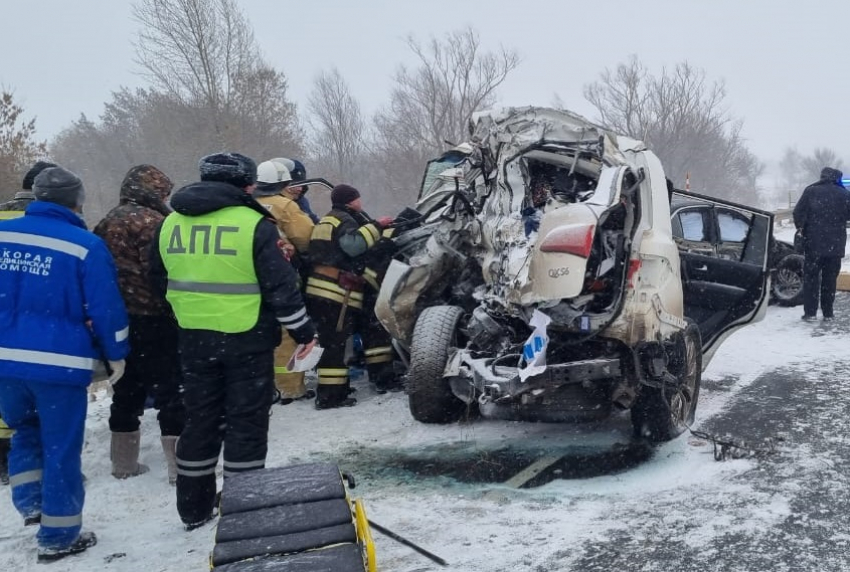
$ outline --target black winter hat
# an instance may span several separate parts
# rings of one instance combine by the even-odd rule
[[[241,188],[247,187],[254,184],[257,179],[257,165],[251,158],[237,153],[217,153],[203,157],[199,162],[200,177],[202,181],[216,181],[229,183]]]
[[[22,190],[31,190],[33,187],[33,182],[36,176],[42,171],[47,168],[58,166],[53,163],[39,160],[33,165],[25,175],[23,179],[22,186]]]
[[[821,172],[820,177],[821,180],[835,183],[840,184],[843,176],[843,173],[839,170],[834,168],[828,167],[824,167]]]
[[[85,200],[85,193],[83,184],[79,177],[72,172],[58,166],[44,169],[35,177],[33,184],[33,192],[37,200],[55,203],[73,210],[81,208]]]
[[[347,184],[339,184],[334,187],[331,193],[331,198],[333,206],[343,206],[355,200],[361,196],[357,189]]]

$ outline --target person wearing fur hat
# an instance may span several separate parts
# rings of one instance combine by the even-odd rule
[[[224,477],[264,467],[267,453],[269,417],[274,391],[274,351],[281,341],[281,327],[305,348],[298,356],[304,358],[315,345],[315,328],[307,313],[298,287],[296,272],[279,247],[278,229],[266,209],[251,196],[257,180],[257,167],[252,159],[237,153],[214,153],[199,160],[200,180],[176,191],[171,198],[172,213],[165,218],[151,246],[151,272],[155,287],[165,296],[174,311],[179,327],[179,347],[182,368],[185,426],[177,443],[177,511],[187,531],[197,528],[215,517],[216,469],[223,446]]]
[[[847,239],[846,225],[850,217],[850,194],[842,185],[842,172],[836,168],[824,167],[821,172],[819,181],[807,186],[793,210],[794,224],[804,241],[804,275],[803,284],[804,314],[801,318],[806,321],[816,320],[818,305],[821,308],[823,319],[830,320],[834,317],[833,306],[839,273]]]
[[[287,252],[293,265],[300,271],[308,265],[308,250],[314,223],[301,209],[296,200],[302,195],[302,187],[290,187],[291,175],[285,164],[275,158],[258,165],[258,182],[253,194],[257,201],[267,209],[275,219]],[[286,365],[297,345],[292,337],[284,333],[282,342],[275,352],[275,382],[279,395],[276,401],[284,406],[296,400],[315,398],[315,391],[306,388],[304,381],[305,372],[288,372]]]
[[[86,196],[81,179],[62,167],[48,167],[35,176],[32,190],[36,200],[26,207],[25,216],[0,223],[0,290],[9,302],[0,305],[0,411],[10,427],[15,430],[9,461],[12,501],[27,526],[39,524],[37,560],[47,563],[85,550],[97,542],[94,533],[81,530],[85,496],[81,466],[88,398],[87,387],[91,383],[93,366],[97,360],[108,360],[113,372],[110,382],[120,379],[128,349],[128,319],[118,286],[114,261],[104,242],[88,230],[79,215]]]
[[[383,229],[391,219],[372,220],[363,210],[360,192],[349,184],[335,185],[331,193],[332,209],[313,229],[310,245],[312,268],[305,290],[309,312],[315,318],[325,350],[319,362],[316,408],[323,409],[356,405],[356,399],[349,396],[351,390],[348,368],[345,362],[345,348],[347,340],[354,331],[363,311],[367,282],[363,275],[365,268],[365,255],[379,243]]]
[[[160,440],[166,462],[168,482],[176,484],[176,443],[184,425],[184,413],[180,391],[180,373],[176,322],[165,298],[153,291],[150,282],[150,246],[157,228],[171,211],[165,203],[173,187],[171,180],[154,165],[143,164],[132,167],[126,174],[120,187],[119,202],[94,229],[95,234],[104,239],[116,262],[120,287],[129,315],[130,353],[126,360],[126,370],[121,382],[114,386],[109,421],[111,436],[110,456],[113,476],[119,479],[137,476],[148,471],[148,467],[139,462],[140,436],[140,419],[147,396],[152,395],[160,428]]]

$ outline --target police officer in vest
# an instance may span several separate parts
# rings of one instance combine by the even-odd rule
[[[256,182],[257,170],[254,160],[236,153],[219,153],[203,157],[199,163],[201,181],[181,188],[172,195],[171,205],[175,212],[166,217],[152,246],[152,273],[157,287],[164,291],[179,323],[186,423],[177,445],[177,509],[187,531],[196,528],[213,518],[216,489],[215,470],[223,444],[224,478],[236,473],[263,468],[267,452],[267,435],[274,388],[274,351],[281,341],[281,325],[304,347],[300,357],[306,356],[315,344],[315,331],[297,287],[295,270],[283,256],[274,220],[249,194]]]
[[[367,281],[362,275],[365,269],[365,254],[380,241],[383,226],[390,220],[373,220],[363,211],[359,190],[349,185],[339,184],[331,192],[332,210],[314,227],[310,244],[310,251],[313,267],[305,289],[309,311],[316,321],[325,350],[319,362],[316,408],[323,409],[356,405],[356,399],[349,397],[350,387],[348,367],[345,361],[345,343],[359,322],[364,305],[364,294]]]

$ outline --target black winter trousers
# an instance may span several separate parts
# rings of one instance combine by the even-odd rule
[[[183,429],[185,416],[180,388],[181,383],[178,347],[178,327],[173,318],[164,316],[129,315],[129,336],[130,352],[126,359],[125,374],[114,386],[109,422],[110,430],[114,432],[133,432],[139,429],[140,420],[148,394],[153,398],[161,433],[165,436],[179,436]]]
[[[803,289],[804,299],[804,313],[808,316],[816,316],[819,303],[824,317],[833,317],[833,305],[835,297],[837,280],[840,271],[842,256],[817,256],[806,253],[805,257]]]
[[[319,342],[324,350],[317,367],[318,378],[316,403],[325,406],[333,406],[342,402],[348,397],[350,390],[350,380],[348,374],[348,365],[345,359],[345,349],[347,340],[353,332],[360,315],[360,309],[348,306],[342,321],[341,328],[337,328],[342,307],[340,303],[325,298],[307,294],[306,299],[307,310],[315,324],[319,337]]]
[[[177,509],[184,524],[203,522],[212,513],[216,491],[216,467],[223,444],[224,478],[236,473],[264,468],[267,451],[269,418],[274,389],[274,349],[242,351],[223,334],[219,336],[208,335],[200,340],[181,334],[181,350],[186,424],[177,445]]]

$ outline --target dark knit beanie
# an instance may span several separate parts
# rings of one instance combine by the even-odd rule
[[[25,175],[23,179],[22,186],[22,190],[31,190],[33,187],[33,182],[36,176],[42,171],[47,168],[58,166],[53,163],[42,161],[37,161],[29,170]]]
[[[824,167],[821,172],[820,176],[820,180],[840,184],[843,176],[843,173],[839,170],[834,168],[828,167]]]
[[[334,187],[331,193],[331,201],[334,206],[344,206],[360,197],[359,191],[355,188],[346,184],[339,184]]]
[[[241,188],[245,188],[255,183],[257,179],[257,165],[251,158],[237,153],[217,153],[203,157],[199,162],[200,177],[202,181],[216,181],[229,183]]]
[[[55,203],[73,210],[81,208],[85,200],[84,186],[78,176],[72,172],[58,166],[44,169],[35,178],[33,184],[33,192],[37,200]]]

